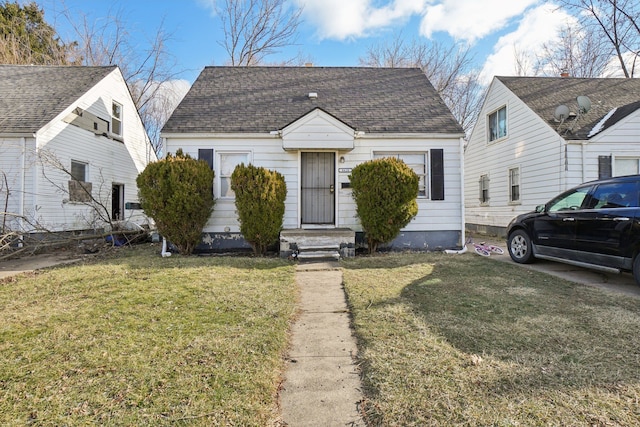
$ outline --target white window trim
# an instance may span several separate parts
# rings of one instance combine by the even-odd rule
[[[509,134],[509,116],[508,114],[509,110],[507,104],[504,104],[499,107],[489,112],[486,116],[486,136],[488,144],[493,144],[499,142],[508,138]],[[492,140],[491,135],[490,117],[495,113],[497,117],[499,111],[505,108],[505,135]]]
[[[401,155],[423,155],[424,163],[424,167],[425,173],[421,176],[424,176],[424,195],[418,195],[418,199],[430,199],[430,187],[429,189],[430,180],[429,151],[414,151],[404,150],[402,151],[372,151],[372,159],[384,157],[397,157]],[[419,178],[421,174],[418,174]]]
[[[488,206],[491,198],[491,194],[490,183],[491,182],[489,173],[482,173],[481,172],[479,182],[478,180],[479,186],[479,196],[480,205],[482,206]],[[486,200],[482,200],[482,194],[483,190],[481,186],[483,177],[486,177],[486,181],[487,187],[486,185],[487,196]]]
[[[221,179],[223,178],[221,172],[221,156],[226,155],[247,155],[247,164],[253,163],[253,152],[250,150],[214,150],[215,167],[214,188],[214,195],[220,195],[222,191],[221,186]],[[217,196],[216,199],[223,201],[234,201],[236,197]]]
[[[89,170],[89,163],[85,161],[75,160],[77,159],[71,159],[71,168],[68,172],[72,172],[74,163],[84,165],[84,179],[79,181],[82,182],[89,182],[89,175],[90,177]],[[75,176],[74,178],[72,174],[69,179],[75,179]]]
[[[637,160],[639,164],[638,165],[638,169],[640,174],[640,157],[636,154],[624,154],[616,155],[612,154],[611,157],[611,173],[612,177],[621,176],[616,170],[616,162],[619,160]]]
[[[110,131],[113,135],[121,137],[123,136],[123,105],[120,103],[112,100],[111,122],[111,127]],[[120,117],[115,117],[113,113],[113,106],[116,105],[119,107],[120,115]],[[120,132],[118,133],[114,132],[114,124],[113,126],[114,121],[118,121],[119,122]]]
[[[518,164],[517,166],[512,166],[507,169],[507,192],[508,190],[507,198],[509,205],[518,205],[522,204],[522,175],[521,168]],[[511,171],[516,169],[518,172],[518,196],[519,196],[517,200],[512,200],[512,192]]]

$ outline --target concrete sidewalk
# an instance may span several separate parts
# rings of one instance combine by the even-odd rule
[[[342,283],[342,274],[335,262],[305,264],[298,265],[296,277],[301,293],[301,315],[292,327],[292,346],[288,358],[288,365],[280,398],[283,425],[295,427],[300,426],[365,426],[358,412],[358,404],[363,399],[358,368],[353,361],[357,352],[356,341],[351,332],[349,315]]]

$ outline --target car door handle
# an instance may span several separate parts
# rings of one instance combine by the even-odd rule
[[[631,219],[627,217],[614,217],[613,220],[616,221],[628,221]]]
[[[563,218],[563,222],[571,222],[575,221],[575,218],[571,217],[566,217],[568,218]]]

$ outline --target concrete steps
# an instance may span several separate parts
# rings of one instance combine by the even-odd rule
[[[352,229],[337,228],[332,229],[293,229],[283,230],[280,235],[280,257],[295,257],[301,260],[308,260],[337,259],[344,257],[355,256],[355,233]]]

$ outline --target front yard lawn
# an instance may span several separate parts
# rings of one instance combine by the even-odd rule
[[[278,259],[195,257],[159,258],[157,248],[140,247],[122,250],[115,258],[79,265],[62,267],[0,282],[0,426],[43,425],[268,425],[278,418],[277,393],[284,364],[283,359],[288,343],[287,331],[297,308],[293,265]]]
[[[472,255],[433,254],[399,254],[351,259],[343,262],[345,284],[358,340],[366,399],[364,407],[369,425],[399,426],[450,425],[479,426],[578,426],[637,426],[640,419],[640,300],[571,283],[514,265]]]

